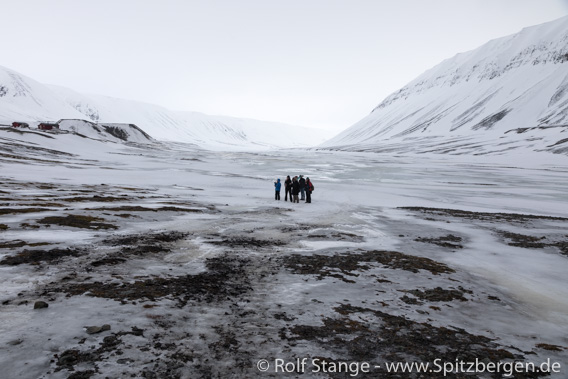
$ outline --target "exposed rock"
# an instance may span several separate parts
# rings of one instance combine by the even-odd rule
[[[101,326],[90,326],[86,327],[86,332],[89,334],[93,334],[100,333],[104,331],[107,331],[111,329],[110,325],[106,324],[105,324]]]
[[[49,306],[49,304],[43,301],[36,301],[34,304],[34,309],[41,309],[48,308]]]

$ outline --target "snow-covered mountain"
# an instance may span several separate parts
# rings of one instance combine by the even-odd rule
[[[30,78],[20,74],[12,70],[0,66],[0,120],[3,124],[17,120],[22,121],[34,120],[41,121],[56,121],[63,118],[86,118],[83,114],[68,105],[48,87]]]
[[[42,84],[12,70],[0,66],[0,124],[9,124],[14,121],[56,121],[62,119],[83,119],[100,124],[134,124],[154,138],[160,140],[194,143],[204,147],[223,149],[286,147],[295,147],[314,146],[326,140],[329,136],[325,131],[271,122],[222,116],[213,116],[195,112],[186,112],[172,111],[157,105],[97,95],[87,95],[62,87]]]
[[[366,117],[335,137],[323,144],[324,148],[367,151],[414,152],[432,152],[462,154],[494,154],[517,149],[544,150],[560,153],[568,153],[568,16],[548,23],[527,28],[516,34],[491,41],[472,51],[459,54],[430,69],[401,89],[389,96]]]

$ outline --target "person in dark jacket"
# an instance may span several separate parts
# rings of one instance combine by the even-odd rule
[[[293,180],[292,187],[292,192],[294,197],[293,200],[294,203],[299,203],[298,194],[299,196],[300,190],[300,185],[297,176],[295,176]]]
[[[309,177],[307,178],[306,179],[306,203],[311,203],[311,194],[314,188],[312,182],[311,182]]]
[[[300,188],[300,192],[301,196],[300,200],[305,200],[305,196],[306,182],[303,176],[304,175],[300,175],[299,184]]]
[[[288,201],[288,195],[289,193],[290,202],[294,201],[293,200],[292,195],[292,181],[289,175],[288,175],[284,183],[285,185],[285,201]]]
[[[280,178],[279,180],[278,178],[276,182],[274,182],[275,190],[275,200],[280,200],[280,195],[281,185]]]

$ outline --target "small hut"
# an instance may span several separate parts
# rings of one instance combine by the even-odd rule
[[[29,128],[29,124],[28,123],[15,121],[15,122],[12,123],[12,127],[19,128]]]
[[[38,124],[38,129],[43,130],[48,130],[59,129],[59,125],[57,123],[51,122],[42,122]]]

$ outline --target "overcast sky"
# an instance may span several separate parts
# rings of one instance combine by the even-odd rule
[[[173,110],[187,110],[342,130],[364,117],[387,96],[442,60],[477,47],[492,39],[518,32],[522,28],[556,19],[568,14],[568,0],[190,0],[1,0],[0,64],[46,84],[57,84],[85,93],[94,93],[158,104]]]

